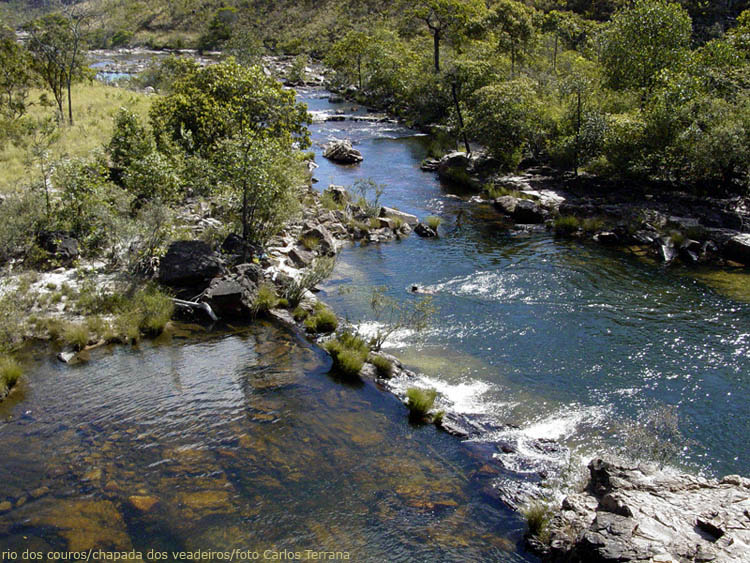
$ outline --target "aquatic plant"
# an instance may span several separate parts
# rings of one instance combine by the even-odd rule
[[[426,224],[433,230],[437,232],[438,228],[442,222],[442,218],[435,216],[428,216],[425,220]]]
[[[369,353],[369,348],[365,342],[357,336],[347,332],[338,335],[335,339],[331,340],[325,344],[325,348],[329,353],[333,360],[333,369],[340,374],[349,377],[356,377],[362,368]]]
[[[413,387],[408,389],[406,393],[410,419],[416,422],[421,422],[427,420],[430,411],[433,407],[437,394],[436,389],[426,389]]]
[[[392,377],[393,373],[393,363],[385,357],[379,355],[375,355],[371,354],[368,361],[374,365],[376,369],[379,376],[386,378]]]
[[[304,324],[307,329],[315,333],[330,333],[336,330],[338,326],[338,320],[334,312],[324,306],[316,309],[315,313],[307,318]]]

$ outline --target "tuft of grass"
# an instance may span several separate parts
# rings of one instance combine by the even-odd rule
[[[321,241],[317,236],[307,235],[309,236],[304,236],[300,238],[300,242],[304,247],[307,251],[313,251],[317,250],[321,243]]]
[[[320,198],[320,202],[323,208],[327,210],[332,211],[343,210],[345,207],[345,205],[337,202],[331,192],[324,192]]]
[[[523,194],[517,190],[505,187],[506,186],[496,185],[489,183],[483,186],[483,191],[487,197],[493,200],[503,196],[511,196],[517,198],[522,198]]]
[[[675,246],[678,247],[682,245],[686,239],[686,236],[680,231],[672,230],[669,235]]]
[[[266,313],[277,306],[279,300],[273,285],[264,282],[258,289],[257,295],[252,307],[253,312],[256,316]]]
[[[369,228],[374,229],[379,229],[380,227],[380,219],[377,217],[371,217],[368,222]]]
[[[365,342],[360,338],[350,333],[342,333],[336,338],[326,343],[325,348],[332,357],[334,370],[340,374],[349,377],[356,377],[360,372],[369,353],[369,348]]]
[[[555,218],[553,226],[556,233],[566,236],[576,233],[581,228],[581,221],[578,217],[571,215],[563,215]]]
[[[162,333],[167,324],[171,319],[174,312],[174,304],[171,298],[154,286],[150,286],[135,294],[132,301],[135,310],[138,314],[138,330],[149,336],[157,336]]]
[[[70,345],[74,350],[79,351],[83,350],[88,344],[90,340],[90,334],[88,326],[82,323],[69,323],[64,329],[62,338],[66,345]]]
[[[139,326],[140,322],[138,314],[132,312],[130,313],[124,313],[118,316],[115,320],[111,337],[106,340],[111,341],[118,341],[127,344],[133,344],[138,342],[141,335]]]
[[[2,357],[0,360],[0,396],[5,394],[11,390],[16,384],[22,375],[23,371],[21,365],[16,360],[11,357]]]
[[[594,233],[603,230],[605,227],[605,223],[603,219],[596,217],[590,217],[584,219],[581,224],[581,229],[586,233]]]
[[[385,357],[377,355],[370,355],[369,362],[373,364],[376,368],[378,375],[384,378],[391,378],[393,374],[393,363]]]
[[[438,228],[442,222],[442,218],[435,216],[428,216],[425,220],[426,224],[433,230],[437,232]]]
[[[330,333],[335,331],[338,326],[338,320],[334,312],[323,306],[317,310],[312,316],[308,316],[304,323],[305,327],[310,331],[314,333]]]
[[[534,537],[545,544],[549,539],[549,524],[553,515],[553,510],[551,506],[543,502],[538,501],[531,504],[522,511],[526,518],[529,530],[529,535]]]
[[[299,306],[297,306],[292,313],[293,317],[297,322],[301,322],[308,318],[310,313],[305,309]]]
[[[395,217],[391,219],[391,221],[393,226],[393,230],[397,231],[401,229],[403,227],[404,223],[403,219],[399,217]]]
[[[412,421],[425,421],[428,417],[429,413],[433,406],[438,392],[434,389],[426,389],[413,387],[408,389],[406,393],[407,399],[407,406],[410,412],[409,414]]]

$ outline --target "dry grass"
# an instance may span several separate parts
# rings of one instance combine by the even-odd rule
[[[146,115],[151,103],[149,96],[95,81],[91,83],[83,83],[73,86],[73,109],[74,125],[61,124],[61,130],[59,138],[51,148],[49,157],[52,161],[64,157],[84,157],[92,150],[109,142],[113,126],[113,118],[120,107],[125,107],[142,116]],[[27,164],[29,150],[24,143],[14,143],[8,142],[0,151],[0,193],[6,193],[19,184],[27,180],[29,175]],[[33,103],[28,114],[29,118],[40,119],[54,115],[55,108],[45,107],[38,103],[42,90],[33,90],[30,99]]]

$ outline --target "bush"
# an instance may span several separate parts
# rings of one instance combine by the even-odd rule
[[[350,333],[342,333],[336,338],[326,343],[325,348],[332,357],[334,370],[340,374],[349,377],[356,377],[360,372],[369,353],[369,348],[365,342],[360,338]]]
[[[310,267],[305,270],[298,279],[292,280],[284,289],[284,297],[288,300],[289,304],[296,307],[299,303],[306,291],[314,287],[319,283],[330,276],[335,266],[335,257],[318,257],[313,262]]]
[[[371,355],[369,358],[369,362],[373,364],[377,371],[378,375],[384,378],[391,378],[393,374],[393,363],[385,357],[377,355]]]
[[[413,387],[407,390],[407,406],[410,412],[410,419],[419,422],[426,420],[437,396],[437,391],[434,389],[425,389]]]
[[[266,283],[259,286],[255,301],[252,306],[253,315],[261,315],[266,313],[277,306],[279,300],[273,285]]]
[[[556,233],[567,236],[574,234],[581,228],[581,221],[578,217],[571,215],[566,215],[555,218],[553,226]]]
[[[308,317],[305,321],[305,327],[313,333],[330,333],[335,331],[338,326],[338,320],[334,312],[325,307],[323,307],[316,311],[314,315]]]
[[[304,247],[307,251],[313,251],[317,249],[320,245],[321,241],[318,237],[310,235],[300,237],[300,242]]]
[[[5,394],[13,388],[22,375],[23,371],[19,363],[14,359],[10,357],[2,357],[0,360],[0,396]]]
[[[294,319],[298,322],[302,322],[308,317],[310,313],[305,309],[301,307],[297,306],[292,313]]]
[[[379,184],[371,179],[359,179],[351,186],[350,190],[351,200],[356,202],[362,209],[365,215],[369,218],[377,217],[380,211],[380,199],[385,190],[385,185]]]
[[[150,286],[136,293],[132,301],[133,306],[138,315],[138,327],[139,331],[149,336],[157,336],[162,333],[167,324],[171,319],[174,312],[174,304],[170,296],[166,295],[154,286]]]

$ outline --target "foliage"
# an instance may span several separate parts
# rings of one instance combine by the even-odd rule
[[[263,283],[258,287],[258,291],[255,300],[252,305],[252,311],[255,316],[261,315],[266,313],[277,306],[279,298],[273,285],[268,283]]]
[[[306,68],[309,62],[308,56],[304,54],[300,54],[293,59],[292,64],[289,69],[287,77],[290,82],[294,84],[305,84],[307,77]]]
[[[348,332],[345,332],[340,334],[335,338],[327,342],[324,346],[331,356],[333,360],[333,367],[336,372],[347,377],[357,377],[362,368],[370,350],[365,342],[357,336]]]
[[[548,528],[550,521],[554,514],[553,508],[547,503],[540,501],[535,501],[526,507],[523,512],[528,524],[529,535],[544,543],[549,539],[549,532]]]
[[[385,378],[391,378],[393,374],[393,363],[388,359],[383,356],[379,355],[371,354],[367,360],[374,365],[376,369],[379,376]]]
[[[442,222],[442,218],[441,218],[437,216],[428,216],[425,220],[427,225],[434,231],[437,232],[437,231],[439,227]]]
[[[77,351],[81,351],[89,344],[90,338],[89,330],[86,324],[82,323],[70,323],[65,326],[62,336],[63,341]]]
[[[112,171],[115,181],[120,183],[123,174],[134,162],[142,160],[153,152],[154,148],[152,138],[140,121],[137,114],[125,108],[120,108],[114,119],[114,126],[111,138],[106,148],[111,161]]]
[[[406,390],[407,404],[409,411],[410,419],[415,422],[421,422],[427,419],[434,405],[435,400],[438,392],[434,389],[425,389],[412,387]]]
[[[216,11],[206,30],[199,40],[199,50],[216,50],[220,48],[228,42],[232,36],[234,27],[238,18],[237,9],[231,6],[221,8]]]
[[[3,119],[13,120],[20,118],[26,113],[28,102],[29,91],[34,82],[34,77],[30,70],[31,61],[28,51],[19,45],[12,33],[0,30],[0,115]]]
[[[335,257],[317,257],[308,268],[304,270],[300,276],[288,283],[284,289],[283,295],[289,302],[292,306],[296,306],[301,300],[306,291],[313,288],[331,275],[335,266]]]
[[[431,296],[425,296],[418,300],[414,300],[407,303],[401,303],[385,294],[386,287],[377,287],[372,290],[370,304],[374,320],[377,324],[378,328],[370,343],[371,348],[378,352],[391,334],[399,330],[405,329],[418,332],[426,328],[435,311]]]
[[[136,314],[138,319],[138,328],[140,332],[149,336],[157,336],[162,333],[168,323],[171,319],[174,312],[174,304],[171,297],[162,292],[159,288],[153,285],[148,285],[136,293],[133,298],[127,312]]]
[[[379,184],[371,179],[357,179],[349,190],[352,200],[356,202],[362,209],[365,215],[369,217],[377,217],[380,211],[380,199],[385,190],[385,185]]]
[[[0,397],[1,397],[13,388],[23,374],[23,370],[20,364],[14,359],[8,356],[0,357]]]
[[[176,201],[179,195],[182,181],[174,164],[162,153],[154,151],[130,163],[123,175],[123,183],[127,190],[138,199],[144,201],[156,200],[165,202]]]
[[[314,333],[330,333],[335,331],[338,326],[338,320],[334,312],[325,306],[317,307],[313,314],[307,317],[304,323],[305,327],[310,331]]]

